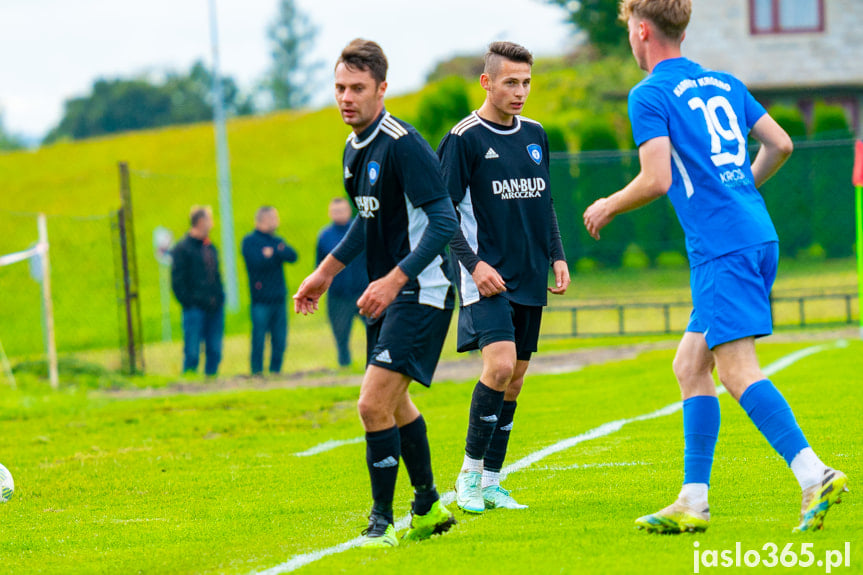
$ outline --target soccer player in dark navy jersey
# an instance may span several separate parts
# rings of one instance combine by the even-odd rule
[[[495,42],[489,47],[480,81],[488,96],[483,105],[451,130],[438,147],[444,179],[460,217],[461,225],[450,246],[458,261],[461,303],[458,331],[458,351],[481,350],[484,368],[472,396],[464,461],[456,482],[457,505],[466,512],[481,513],[487,508],[524,508],[500,484],[500,474],[505,456],[518,397],[532,352],[536,352],[543,306],[547,304],[547,291],[563,295],[570,281],[551,197],[548,140],[541,125],[520,115],[530,90],[532,55],[522,46],[507,42]],[[547,289],[549,268],[554,270],[555,287]]]
[[[594,238],[617,214],[632,210],[668,193],[685,233],[691,272],[693,311],[673,364],[684,401],[684,483],[677,500],[670,506],[635,521],[638,527],[653,532],[672,533],[706,530],[709,520],[708,487],[720,420],[719,403],[712,373],[715,366],[724,387],[736,399],[774,449],[787,461],[803,492],[801,515],[796,531],[818,530],[829,507],[837,502],[848,481],[843,473],[825,466],[810,447],[786,400],[761,370],[755,350],[754,339],[773,332],[769,296],[778,264],[778,238],[758,189],[786,160],[794,148],[789,137],[734,76],[706,69],[681,56],[681,44],[691,11],[691,0],[624,0],[621,4],[621,19],[627,22],[633,55],[641,68],[651,74],[630,91],[629,111],[641,166],[640,174],[620,191],[591,205],[584,214],[585,225]],[[747,134],[759,141],[762,147],[750,164],[747,147]]]
[[[412,126],[390,115],[384,107],[387,60],[378,44],[357,38],[344,49],[335,67],[335,95],[343,121],[354,129],[345,146],[343,169],[344,185],[359,214],[340,243],[303,282],[294,298],[297,313],[313,313],[335,275],[364,250],[370,284],[357,302],[361,315],[367,317],[367,368],[357,405],[366,434],[366,458],[374,501],[363,545],[371,547],[397,546],[392,505],[400,457],[404,462],[415,491],[410,529],[404,538],[417,541],[448,530],[456,521],[441,502],[433,478],[425,421],[410,397],[408,387],[413,379],[429,387],[451,319],[454,296],[445,249],[458,224],[451,202],[442,181],[437,156]]]

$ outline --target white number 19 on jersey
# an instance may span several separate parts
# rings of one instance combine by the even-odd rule
[[[746,156],[746,141],[741,131],[736,113],[726,98],[722,96],[715,96],[704,102],[700,97],[694,97],[687,102],[691,110],[702,110],[710,136],[711,156],[714,165],[718,167],[732,163],[739,167],[744,163]],[[728,142],[737,142],[737,151],[733,154],[723,150],[723,141]],[[728,127],[723,126],[717,114],[717,109],[722,109],[728,122]]]

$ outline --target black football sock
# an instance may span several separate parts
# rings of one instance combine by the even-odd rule
[[[484,469],[495,472],[500,472],[503,466],[513,422],[515,409],[516,411],[517,401],[504,401],[502,407],[498,421],[484,459]]]
[[[496,391],[488,387],[479,380],[473,391],[469,420],[469,426],[466,441],[466,455],[473,459],[482,460],[488,448],[502,409],[504,391]]]
[[[393,512],[392,505],[399,464],[400,448],[399,430],[395,426],[388,429],[372,432],[366,432],[367,451],[366,456],[371,483],[372,495],[374,503],[372,512],[385,517],[392,523],[393,519]]]
[[[439,495],[434,484],[427,433],[427,427],[424,419],[421,414],[416,420],[398,429],[401,441],[401,455],[410,477],[411,483],[415,491],[415,496],[412,506],[414,514],[421,515],[427,514],[433,503],[439,499]]]

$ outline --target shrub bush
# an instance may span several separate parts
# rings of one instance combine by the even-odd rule
[[[679,269],[688,267],[689,263],[687,257],[679,252],[675,251],[663,251],[656,257],[655,262],[656,267],[663,269]]]
[[[626,269],[635,269],[637,270],[646,269],[650,266],[650,262],[649,258],[643,249],[638,244],[631,243],[626,248],[622,257],[622,267]]]

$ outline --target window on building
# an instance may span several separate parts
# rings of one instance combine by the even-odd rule
[[[764,34],[806,32],[819,32],[824,30],[823,5],[823,0],[750,0],[751,30],[753,34]]]

